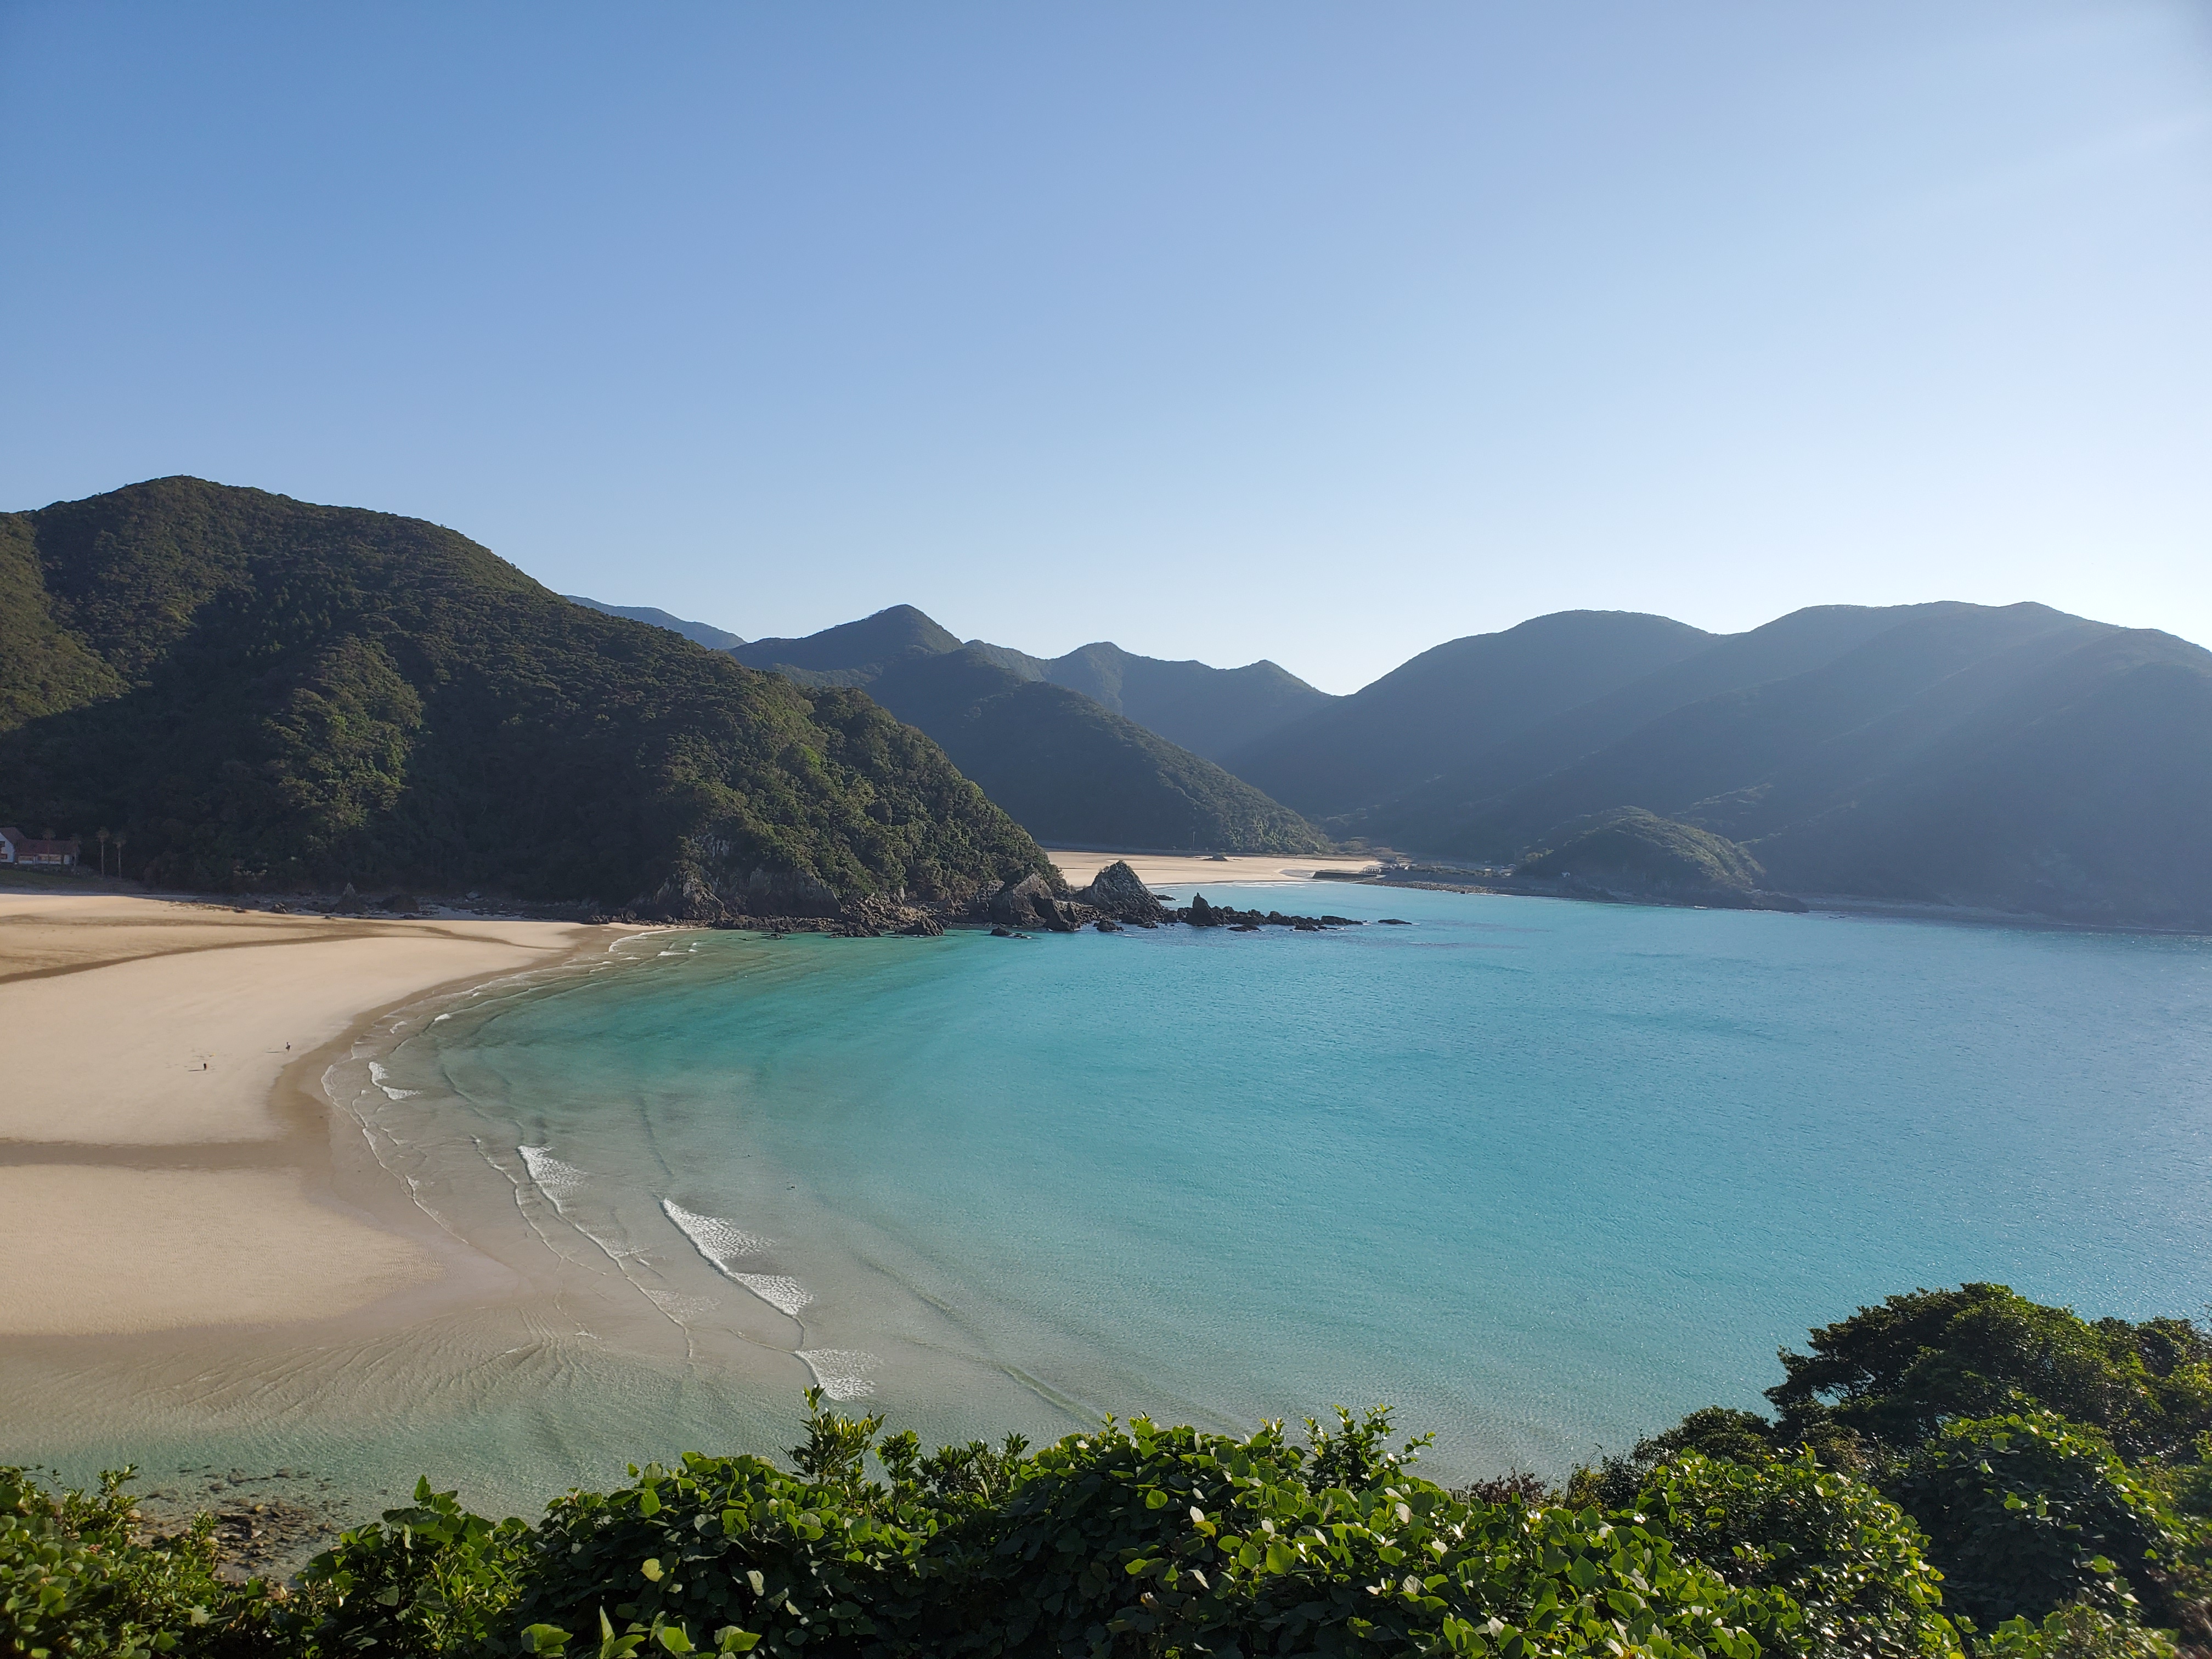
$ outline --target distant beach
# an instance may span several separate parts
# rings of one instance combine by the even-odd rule
[[[1353,872],[1376,868],[1376,860],[1363,857],[1339,858],[1268,854],[1214,857],[1195,854],[1146,854],[1047,847],[1046,854],[1073,888],[1086,885],[1100,869],[1116,860],[1127,860],[1144,883],[1155,888],[1182,886],[1200,888],[1210,883],[1273,883],[1307,878],[1322,870]]]

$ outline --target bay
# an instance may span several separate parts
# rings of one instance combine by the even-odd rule
[[[932,940],[649,934],[611,969],[478,1000],[401,1042],[386,1062],[409,1095],[386,1127],[464,1121],[606,1254],[672,1276],[653,1296],[702,1329],[736,1320],[769,1355],[747,1389],[825,1384],[935,1438],[1063,1432],[1109,1411],[1233,1425],[1383,1401],[1437,1440],[1429,1470],[1449,1479],[1525,1466],[1553,1477],[1710,1402],[1757,1407],[1780,1346],[1887,1292],[1984,1279],[2094,1315],[2201,1314],[2212,1290],[2212,942],[1858,917],[1698,911],[1306,884],[1212,890],[1216,899],[1366,917],[1371,925],[1318,935],[1165,930],[1005,941],[968,932]],[[759,1336],[762,1299],[793,1321],[788,1337]]]

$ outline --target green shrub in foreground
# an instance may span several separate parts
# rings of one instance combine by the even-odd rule
[[[1959,1635],[1940,1611],[1942,1577],[1925,1559],[1926,1540],[1911,1518],[1869,1486],[1824,1468],[1811,1455],[1753,1462],[1718,1462],[1691,1451],[1657,1468],[1638,1502],[1674,1540],[1678,1555],[1705,1565],[1733,1586],[1786,1592],[1798,1614],[1775,1632],[1769,1646],[1809,1659],[1863,1655],[1868,1659],[1942,1659],[1960,1652]]]
[[[2017,1616],[1994,1629],[1975,1646],[1976,1659],[2174,1659],[2179,1650],[2162,1632],[2146,1628],[2133,1620],[2094,1604],[2075,1602],[2051,1612],[2039,1623]]]
[[[2132,1617],[2138,1603],[2130,1583],[2153,1585],[2185,1567],[2191,1541],[2162,1508],[2154,1491],[2120,1460],[2101,1433],[2044,1411],[1948,1423],[1913,1454],[1893,1487],[1900,1501],[1927,1529],[1936,1559],[1946,1562],[1949,1598],[1959,1613],[1989,1626],[2020,1614],[2038,1620],[2063,1603],[2079,1601]]]
[[[532,1534],[471,1520],[426,1492],[381,1527],[349,1533],[309,1574],[332,1598],[315,1638],[322,1652],[525,1653],[746,1652],[790,1659],[817,1652],[872,1656],[1449,1653],[1511,1658],[1633,1653],[1659,1659],[1751,1659],[1800,1620],[1795,1603],[1778,1588],[1732,1584],[1634,1517],[1522,1504],[1464,1504],[1406,1468],[1414,1447],[1385,1450],[1386,1414],[1351,1419],[1296,1447],[1273,1425],[1244,1439],[1138,1420],[1067,1437],[1032,1455],[970,1445],[923,1460],[910,1434],[875,1439],[881,1421],[825,1413],[817,1407],[795,1474],[755,1457],[686,1456],[678,1467],[635,1469],[634,1483],[612,1493],[570,1493]],[[889,1479],[866,1479],[862,1458],[872,1447]]]
[[[8,1654],[48,1659],[140,1659],[155,1654],[234,1659],[287,1652],[276,1627],[276,1597],[259,1580],[233,1585],[216,1577],[211,1526],[205,1518],[182,1536],[136,1540],[137,1511],[122,1490],[132,1470],[104,1472],[98,1492],[49,1493],[20,1468],[0,1468],[0,1634]]]

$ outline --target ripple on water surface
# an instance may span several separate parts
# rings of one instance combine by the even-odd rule
[[[518,1153],[553,1205],[576,1206],[583,1180],[644,1262],[689,1255],[804,1328],[794,1352],[825,1389],[963,1438],[1141,1409],[1227,1425],[1383,1399],[1440,1440],[1431,1462],[1446,1474],[1526,1462],[1551,1473],[1712,1401],[1757,1406],[1778,1346],[1887,1292],[1980,1277],[2098,1313],[2195,1312],[2212,1277],[2212,949],[2204,941],[1807,916],[1635,908],[1354,888],[1330,888],[1326,908],[1414,923],[1324,934],[1192,933],[862,941],[717,934],[436,1021],[387,1056],[389,1083],[435,1095]]]

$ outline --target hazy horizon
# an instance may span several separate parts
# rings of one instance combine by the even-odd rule
[[[905,601],[957,630],[1050,657],[1102,637],[1146,654],[1235,665],[1267,657],[1328,691],[1350,691],[1430,645],[1567,608],[1640,610],[1732,633],[1812,603],[2036,602],[2212,641],[2212,23],[2181,0],[1813,10],[1211,8],[770,10],[397,6],[367,14],[0,3],[0,171],[15,244],[1,275],[0,501],[30,507],[179,472],[450,524],[556,588],[763,635],[800,635]]]

